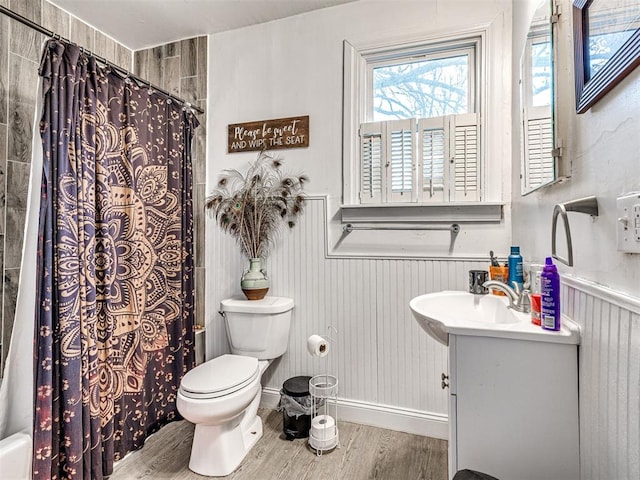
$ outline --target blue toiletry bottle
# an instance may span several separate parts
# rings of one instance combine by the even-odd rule
[[[551,257],[547,257],[542,273],[540,274],[541,282],[541,325],[543,329],[558,331],[561,326],[560,295],[560,280],[559,275]]]
[[[523,260],[520,254],[520,250],[519,246],[511,246],[511,252],[508,258],[508,267],[509,271],[508,278],[508,285],[513,288],[514,286],[514,282],[518,283],[521,288],[524,282],[523,273]]]

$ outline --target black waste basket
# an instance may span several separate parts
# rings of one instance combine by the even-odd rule
[[[309,384],[310,376],[296,376],[285,381],[282,388],[280,402],[277,409],[283,411],[283,432],[288,440],[292,440],[296,438],[304,438],[308,437],[311,424],[311,417],[312,401],[309,391]]]

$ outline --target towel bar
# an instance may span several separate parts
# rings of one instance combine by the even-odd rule
[[[591,196],[563,203],[557,204],[554,207],[552,221],[552,257],[568,266],[573,266],[573,255],[572,242],[567,212],[576,212],[588,214],[592,216],[598,216],[598,205],[596,196]],[[561,216],[564,225],[565,235],[567,243],[567,258],[562,258],[557,254],[556,245],[556,232],[558,216]]]

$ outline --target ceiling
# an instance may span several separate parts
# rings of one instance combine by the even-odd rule
[[[230,30],[278,19],[349,2],[356,0],[49,0],[49,1],[113,38],[132,50],[137,50],[196,36]]]

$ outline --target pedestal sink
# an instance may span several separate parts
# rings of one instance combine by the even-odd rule
[[[539,326],[533,325],[529,314],[517,312],[509,308],[506,297],[493,295],[476,295],[461,291],[444,291],[417,296],[410,301],[410,307],[416,320],[425,332],[444,345],[449,345],[449,334],[459,334],[497,337],[558,343],[577,343],[579,336],[578,326],[570,321],[564,321],[560,332],[545,331]]]
[[[410,301],[410,307],[419,325],[436,340],[448,346],[448,372],[442,372],[442,388],[449,388],[449,480],[461,469],[477,470],[501,479],[579,479],[578,364],[579,327],[568,318],[563,317],[561,331],[548,331],[531,323],[530,315],[509,309],[506,297],[491,295],[475,295],[460,291],[444,291],[419,296]]]

